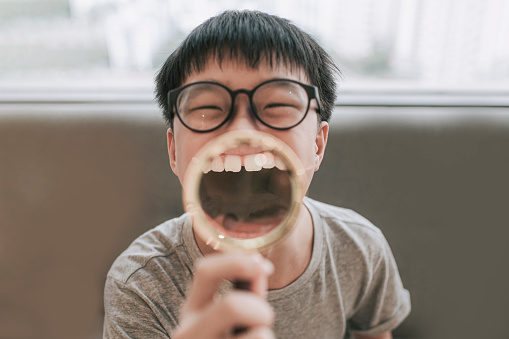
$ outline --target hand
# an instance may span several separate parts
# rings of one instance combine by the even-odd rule
[[[175,339],[208,338],[212,339],[227,338],[231,336],[233,328],[240,326],[247,327],[248,331],[234,337],[240,339],[253,339],[257,338],[264,339],[275,338],[271,328],[274,317],[273,311],[265,298],[268,285],[268,277],[273,271],[272,263],[259,255],[251,255],[236,253],[229,253],[209,256],[198,262],[195,268],[195,274],[188,298],[181,313],[180,325],[175,334]],[[217,292],[221,284],[226,279],[232,281],[238,280],[249,281],[251,285],[251,292],[234,290],[224,296],[219,296]]]

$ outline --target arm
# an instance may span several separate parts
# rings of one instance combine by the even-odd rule
[[[370,268],[366,273],[366,283],[361,291],[362,298],[360,303],[356,306],[356,310],[353,316],[349,319],[352,332],[358,331],[357,335],[362,334],[369,338],[368,333],[383,333],[379,336],[373,336],[373,338],[392,338],[391,331],[400,325],[410,312],[411,307],[409,293],[403,286],[401,279],[399,275],[396,263],[389,246],[383,235],[379,231],[378,236],[375,235],[371,248],[373,251],[370,255],[371,261],[369,266]],[[360,336],[355,338],[364,338]]]
[[[387,332],[377,335],[367,335],[358,333],[354,333],[354,339],[393,339],[391,331],[387,331]]]
[[[103,333],[103,339],[113,338],[118,339],[145,338],[149,337],[156,339],[170,339],[166,329],[160,322],[153,310],[147,302],[147,299],[134,291],[128,286],[119,281],[108,277],[105,288],[104,301],[105,313]]]

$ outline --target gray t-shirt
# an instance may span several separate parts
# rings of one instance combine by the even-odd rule
[[[276,314],[274,328],[277,338],[343,338],[349,336],[350,331],[357,331],[367,334],[376,334],[391,330],[398,326],[410,312],[410,299],[408,291],[404,289],[391,251],[381,231],[360,215],[350,210],[329,205],[305,197],[304,202],[311,214],[314,227],[313,251],[309,265],[302,275],[291,284],[281,289],[268,291],[268,299]],[[194,238],[189,215],[184,215],[166,222],[140,236],[114,263],[108,274],[105,289],[105,313],[104,338],[169,338],[177,325],[180,311],[193,275],[193,263],[202,256]]]

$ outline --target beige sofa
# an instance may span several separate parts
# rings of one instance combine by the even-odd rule
[[[509,114],[507,108],[479,108],[339,107],[334,115],[325,161],[315,178],[309,195],[317,199],[355,209],[380,227],[391,244],[404,283],[412,294],[413,310],[410,317],[394,332],[397,338],[506,338],[509,333],[509,155]],[[0,338],[67,338],[88,339],[101,337],[103,312],[102,293],[106,273],[115,257],[143,232],[182,212],[180,187],[167,162],[165,134],[166,128],[153,105],[126,108],[79,105],[61,105],[57,109],[14,104],[0,106]]]

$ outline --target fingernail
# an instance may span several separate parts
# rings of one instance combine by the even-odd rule
[[[274,272],[274,268],[273,263],[269,260],[265,258],[261,255],[256,255],[255,258],[255,260],[261,264],[264,271],[269,275],[273,273]]]
[[[266,273],[270,275],[271,274],[274,272],[274,266],[272,262],[266,259],[264,259],[263,262],[264,269],[266,272]]]

